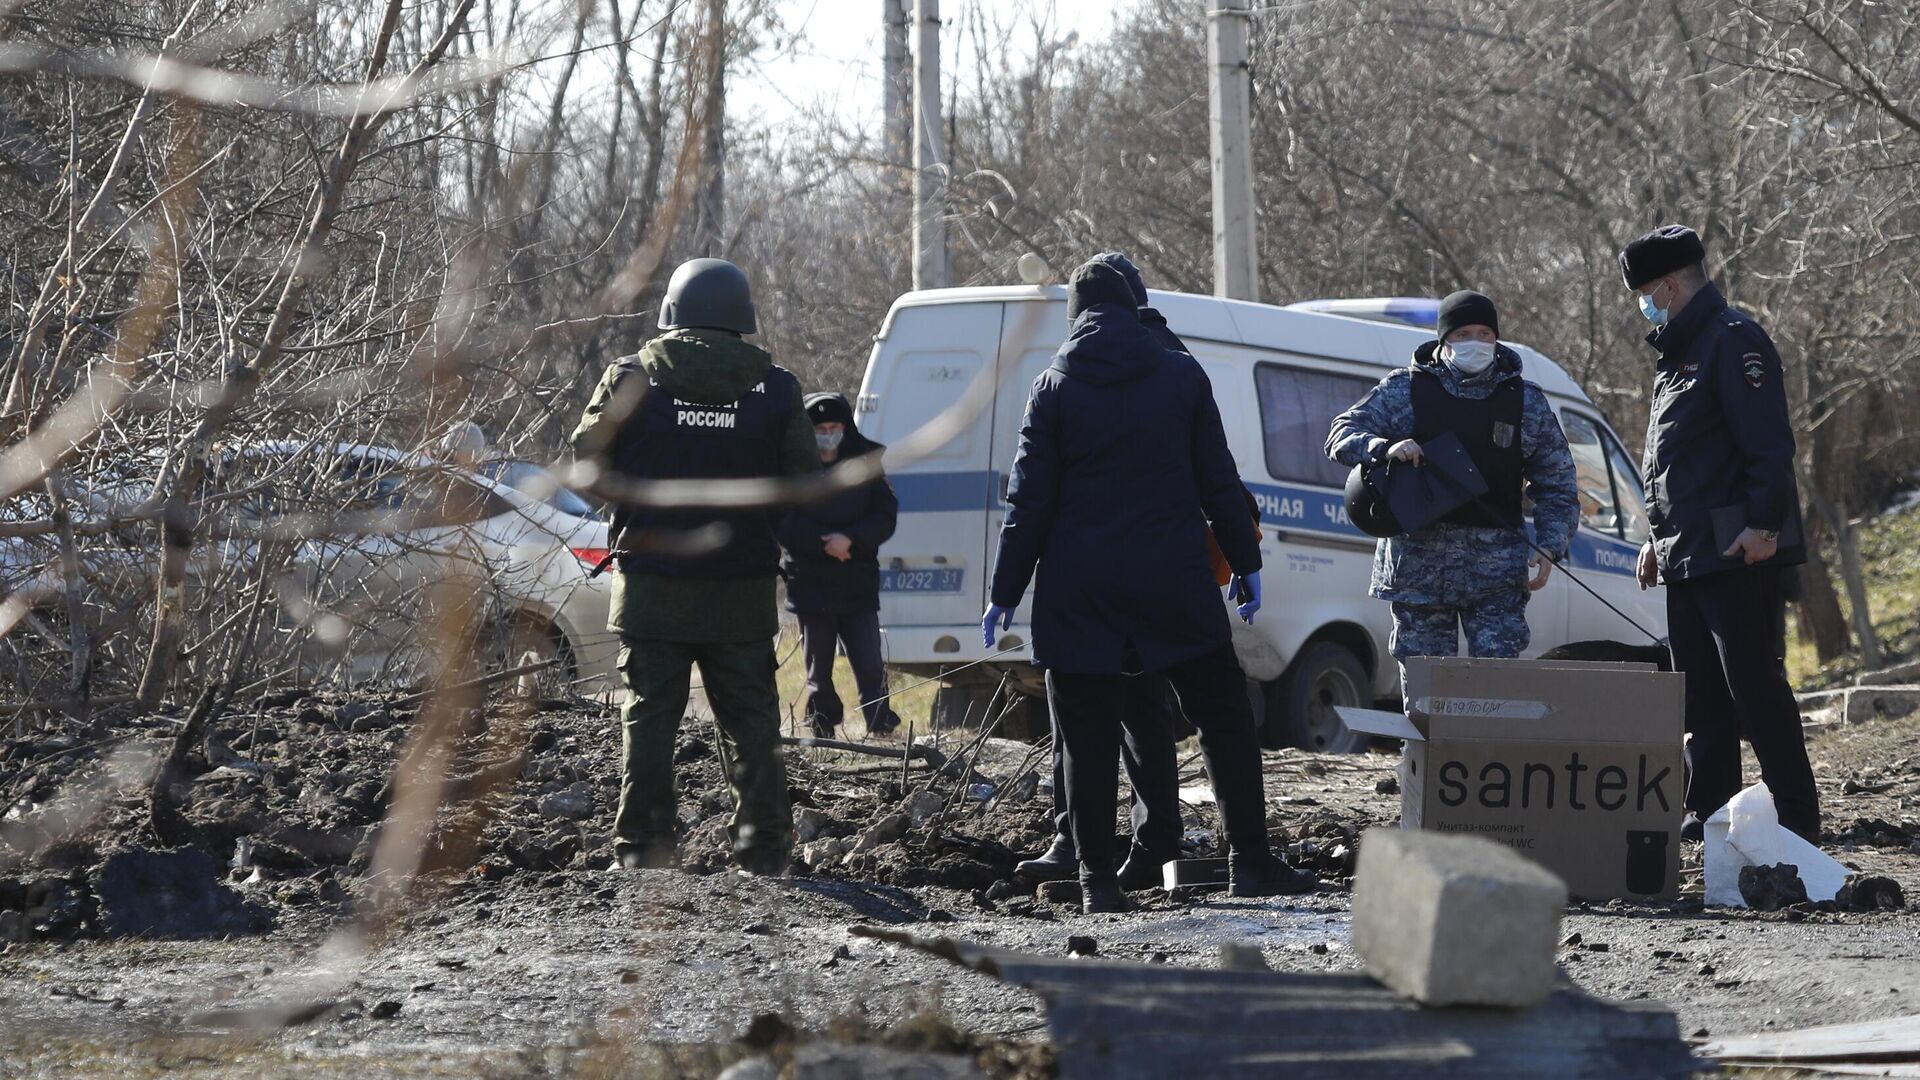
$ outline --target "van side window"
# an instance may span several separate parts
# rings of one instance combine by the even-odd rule
[[[1334,418],[1360,400],[1376,383],[1371,379],[1266,363],[1256,365],[1255,375],[1262,425],[1265,458],[1269,475],[1276,479],[1333,488],[1343,487],[1348,469],[1326,458],[1324,447]]]
[[[1650,527],[1647,514],[1642,479],[1638,467],[1620,445],[1609,433],[1602,432],[1614,476],[1624,538],[1632,543],[1643,544],[1650,538]]]
[[[1592,419],[1571,411],[1562,413],[1563,427],[1575,464],[1579,506],[1582,524],[1599,532],[1637,543],[1646,540],[1648,527],[1639,476],[1616,442]]]

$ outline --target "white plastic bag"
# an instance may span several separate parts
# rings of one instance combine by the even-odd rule
[[[1770,791],[1763,782],[1741,791],[1705,823],[1705,903],[1733,907],[1747,907],[1738,887],[1741,867],[1794,864],[1811,901],[1833,900],[1849,873],[1845,867],[1793,832],[1780,825]]]

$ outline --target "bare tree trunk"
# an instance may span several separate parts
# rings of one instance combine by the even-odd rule
[[[705,134],[703,153],[704,186],[700,196],[696,224],[696,248],[703,256],[725,258],[726,238],[724,215],[725,175],[725,136],[726,0],[708,0],[707,18],[716,44],[707,72]]]
[[[1872,620],[1871,609],[1858,551],[1856,531],[1839,506],[1816,488],[1809,488],[1808,499],[1829,529],[1833,531],[1840,559],[1842,580],[1847,593],[1852,628],[1858,644],[1863,669],[1871,671],[1883,667],[1883,659]]]
[[[666,140],[666,125],[663,86],[672,21],[670,15],[661,17],[654,39],[654,48],[641,121],[645,132],[646,156],[637,196],[637,210],[633,218],[641,230],[649,229],[659,204],[659,182],[664,163]]]
[[[883,0],[883,17],[885,24],[885,41],[883,57],[883,96],[886,143],[886,160],[892,171],[888,178],[889,189],[896,192],[896,199],[903,204],[911,197],[912,133],[912,73],[909,61],[910,12],[911,0]]]
[[[1817,514],[1807,517],[1805,533],[1807,562],[1802,569],[1802,595],[1798,604],[1800,634],[1814,645],[1817,659],[1823,664],[1845,655],[1850,644],[1847,619],[1834,587],[1830,570],[1820,544],[1825,532],[1823,518]]]
[[[88,704],[92,649],[86,619],[82,577],[75,531],[72,521],[64,476],[57,468],[45,481],[58,534],[63,586],[65,592],[71,650],[68,696],[72,704],[68,713],[76,720],[86,721],[89,711]]]

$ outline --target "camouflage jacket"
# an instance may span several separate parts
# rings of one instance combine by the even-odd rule
[[[1370,591],[1374,597],[1408,604],[1468,606],[1491,593],[1523,584],[1531,551],[1523,537],[1508,529],[1467,527],[1443,523],[1415,533],[1382,540],[1376,546]],[[1435,355],[1439,343],[1430,341],[1416,349],[1410,366],[1387,375],[1363,399],[1334,420],[1325,449],[1331,459],[1348,467],[1381,455],[1389,445],[1414,434],[1412,379],[1415,367],[1437,375],[1450,393],[1467,398],[1485,398],[1504,380],[1521,379],[1521,356],[1502,345],[1493,368],[1477,377],[1463,377]],[[1565,557],[1577,524],[1578,507],[1575,468],[1564,433],[1548,399],[1535,383],[1523,382],[1521,446],[1535,539],[1558,560]]]

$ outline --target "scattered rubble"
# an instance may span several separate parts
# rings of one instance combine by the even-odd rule
[[[1770,912],[1810,902],[1806,887],[1800,878],[1798,867],[1792,864],[1774,864],[1762,866],[1749,865],[1740,867],[1738,885],[1740,894],[1749,908],[1757,911]]]
[[[1799,876],[1799,868],[1789,863],[1775,863],[1769,867],[1740,867],[1740,896],[1753,911],[1779,911],[1796,903],[1808,903],[1807,888]]]
[[[195,850],[151,851],[139,847],[116,851],[103,860],[94,884],[99,910],[99,927],[102,935],[172,938],[200,938],[264,932],[272,927],[272,913],[259,903],[248,900],[220,880],[221,868],[212,856]]]
[[[817,936],[826,926],[766,895],[744,910],[714,911],[697,884],[726,866],[727,797],[710,725],[689,720],[677,745],[683,874],[663,889],[655,871],[611,875],[611,820],[618,793],[619,730],[613,709],[582,705],[542,711],[473,710],[457,720],[464,737],[448,763],[448,798],[429,849],[454,854],[434,871],[433,902],[408,915],[406,937],[430,952],[407,978],[366,986],[312,1027],[358,1024],[361,1038],[381,1017],[387,1040],[415,1036],[470,986],[500,988],[496,941],[508,942],[533,913],[568,935],[638,914],[669,941],[693,926],[728,943],[710,958],[743,987],[762,981],[774,967],[847,986],[897,975],[882,956]],[[95,826],[69,834],[33,833],[32,858],[0,866],[0,944],[106,937],[101,876],[117,852],[138,851],[186,866],[209,915],[160,936],[253,934],[271,919],[269,946],[348,917],[394,791],[387,777],[415,722],[415,707],[388,701],[356,710],[348,700],[304,693],[215,721],[209,760],[193,764],[179,804],[195,835],[189,847],[154,852],[139,787],[112,791]],[[1025,889],[1013,881],[1013,864],[1046,846],[1052,831],[1044,749],[994,738],[979,746],[944,734],[941,766],[895,758],[884,764],[830,748],[797,746],[787,751],[798,860],[791,895],[832,896],[901,924],[960,919],[1053,954],[1088,927],[1076,914],[1077,882]],[[1620,999],[1644,991],[1676,1003],[1697,992],[1719,1003],[1690,1016],[1723,1031],[1758,986],[1778,986],[1737,961],[1741,947],[1713,943],[1717,925],[1818,931],[1859,928],[1887,965],[1909,958],[1891,938],[1908,931],[1905,895],[1920,846],[1920,770],[1909,741],[1864,742],[1880,729],[1869,724],[1839,727],[1819,737],[1816,765],[1833,817],[1822,846],[1849,865],[1850,887],[1833,903],[1760,914],[1701,912],[1697,885],[1677,904],[1579,905],[1570,921],[1611,951],[1570,946],[1558,958],[1583,986]],[[1123,962],[1196,963],[1191,942],[1137,927],[1251,918],[1270,924],[1328,917],[1325,937],[1285,943],[1260,935],[1244,946],[1280,972],[1352,970],[1360,958],[1345,942],[1343,891],[1365,850],[1361,831],[1397,820],[1390,755],[1335,756],[1283,751],[1266,754],[1273,846],[1327,883],[1316,897],[1271,903],[1237,901],[1215,892],[1135,894],[1136,916],[1104,923],[1095,951]],[[99,747],[61,733],[0,743],[0,843],[15,844],[60,796],[111,775],[113,749],[163,744],[173,720],[113,729],[117,743]],[[1212,804],[1184,805],[1183,859],[1214,859],[1221,850]],[[659,968],[620,956],[597,979],[616,992],[643,996],[659,988]],[[99,1008],[130,991],[77,982],[58,1008]],[[790,1069],[791,1047],[747,1054]],[[1197,761],[1187,763],[1182,785],[1205,786]],[[1699,882],[1699,848],[1687,849],[1690,880]],[[40,944],[10,956],[62,957]],[[967,786],[993,784],[987,800],[968,799]],[[742,1060],[737,1047],[700,1076]],[[1000,1016],[992,1030],[1019,1030],[1019,1018]],[[1202,965],[1217,957],[1220,942],[1207,942]]]
[[[1840,910],[1855,912],[1898,911],[1906,909],[1906,901],[1901,886],[1891,878],[1873,875],[1852,878],[1837,892],[1834,903]]]

